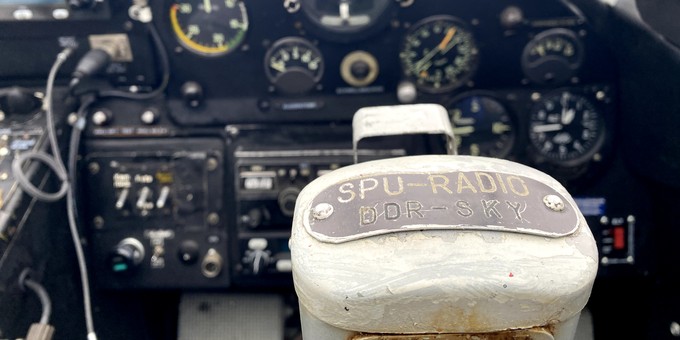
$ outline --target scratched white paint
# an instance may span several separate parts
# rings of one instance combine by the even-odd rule
[[[567,237],[554,238],[501,231],[449,230],[410,231],[374,236],[339,244],[325,243],[312,236],[304,226],[314,197],[326,188],[361,174],[368,176],[389,173],[434,173],[450,171],[483,171],[509,173],[530,177],[543,182],[567,198],[572,206],[577,207],[570,195],[557,181],[537,170],[508,161],[466,156],[417,156],[404,158],[370,162],[340,169],[319,178],[306,187],[298,198],[290,243],[296,292],[301,303],[304,335],[313,334],[315,339],[331,339],[357,331],[376,333],[436,333],[487,332],[556,324],[556,339],[568,339],[580,312],[588,300],[597,271],[597,249],[592,235],[582,215],[578,229]]]

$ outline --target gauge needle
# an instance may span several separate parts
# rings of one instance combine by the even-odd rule
[[[546,124],[544,125],[536,125],[532,126],[532,131],[535,133],[553,132],[562,130],[563,127],[562,124]]]
[[[212,9],[211,0],[204,0],[204,9],[206,13],[211,13],[212,11]]]
[[[441,51],[445,50],[448,44],[452,39],[456,32],[456,28],[452,26],[447,32],[445,36],[442,40],[438,45],[438,49]]]
[[[569,93],[565,91],[562,95],[560,102],[562,109],[560,117],[560,120],[563,125],[568,125],[572,122],[575,117],[575,110],[573,109],[569,109],[568,107]]]
[[[452,27],[447,32],[445,36],[439,44],[428,53],[414,65],[414,73],[420,73],[426,64],[438,53],[445,49],[455,34],[457,29]]]
[[[564,125],[568,125],[574,120],[575,116],[575,110],[573,109],[563,109],[561,117],[561,123]]]
[[[471,134],[475,132],[475,127],[473,126],[463,126],[461,127],[457,127],[453,128],[453,131],[454,135],[462,136],[466,136]]]

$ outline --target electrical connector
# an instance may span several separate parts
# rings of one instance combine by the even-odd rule
[[[51,340],[55,332],[55,328],[49,324],[33,323],[30,327],[27,335],[25,340]]]

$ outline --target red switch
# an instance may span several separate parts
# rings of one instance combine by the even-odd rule
[[[615,227],[613,230],[613,245],[614,249],[619,250],[624,249],[625,247],[625,231],[624,227]]]

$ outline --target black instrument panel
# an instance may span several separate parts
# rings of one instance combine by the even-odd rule
[[[154,15],[172,59],[172,78],[168,93],[171,98],[171,114],[180,124],[201,125],[221,123],[274,121],[347,120],[361,106],[397,104],[407,101],[428,102],[442,102],[449,97],[471,90],[545,88],[611,82],[615,79],[610,56],[595,36],[590,34],[584,19],[558,2],[488,2],[473,5],[469,3],[454,1],[435,4],[421,0],[404,7],[389,5],[367,32],[330,35],[332,29],[312,23],[303,9],[307,2],[301,1],[302,8],[292,13],[279,2],[243,1],[248,23],[239,44],[226,53],[206,54],[197,46],[188,49],[187,36],[170,19],[174,7],[185,2],[170,2],[154,8]],[[313,58],[323,63],[324,70],[321,76],[304,63],[274,64],[279,67],[288,67],[289,80],[282,81],[271,78],[271,53],[281,39],[297,39],[317,50]],[[421,76],[428,71],[440,73],[439,78],[446,80],[447,65],[451,74],[450,86],[439,88],[441,81],[423,81],[407,67],[424,60],[425,54],[448,38],[436,21],[430,28],[440,31],[417,30],[422,23],[445,14],[448,20],[457,23],[454,40],[465,35],[467,43],[459,43],[445,55],[439,51],[428,67],[417,72]],[[182,107],[181,99],[186,96],[186,83],[199,84],[205,101],[193,108]],[[568,54],[579,53],[577,66],[568,58],[566,67],[560,58],[565,41],[552,39],[550,32],[556,28],[571,38]],[[403,81],[411,82],[419,89],[416,99],[398,98],[398,86]],[[474,56],[459,59],[456,50],[465,45]],[[542,55],[529,57],[524,50],[538,45]],[[303,91],[287,91],[292,85],[287,83],[306,83]],[[201,31],[200,13],[195,15],[194,31]],[[419,35],[440,34],[439,40],[435,37],[415,37],[416,31]],[[192,7],[195,12],[205,11],[204,6],[198,4]],[[203,29],[208,30],[212,22],[206,21]],[[347,65],[347,58],[356,59],[352,65]],[[365,58],[356,58],[356,53],[367,54]],[[426,79],[438,76],[428,74]]]

